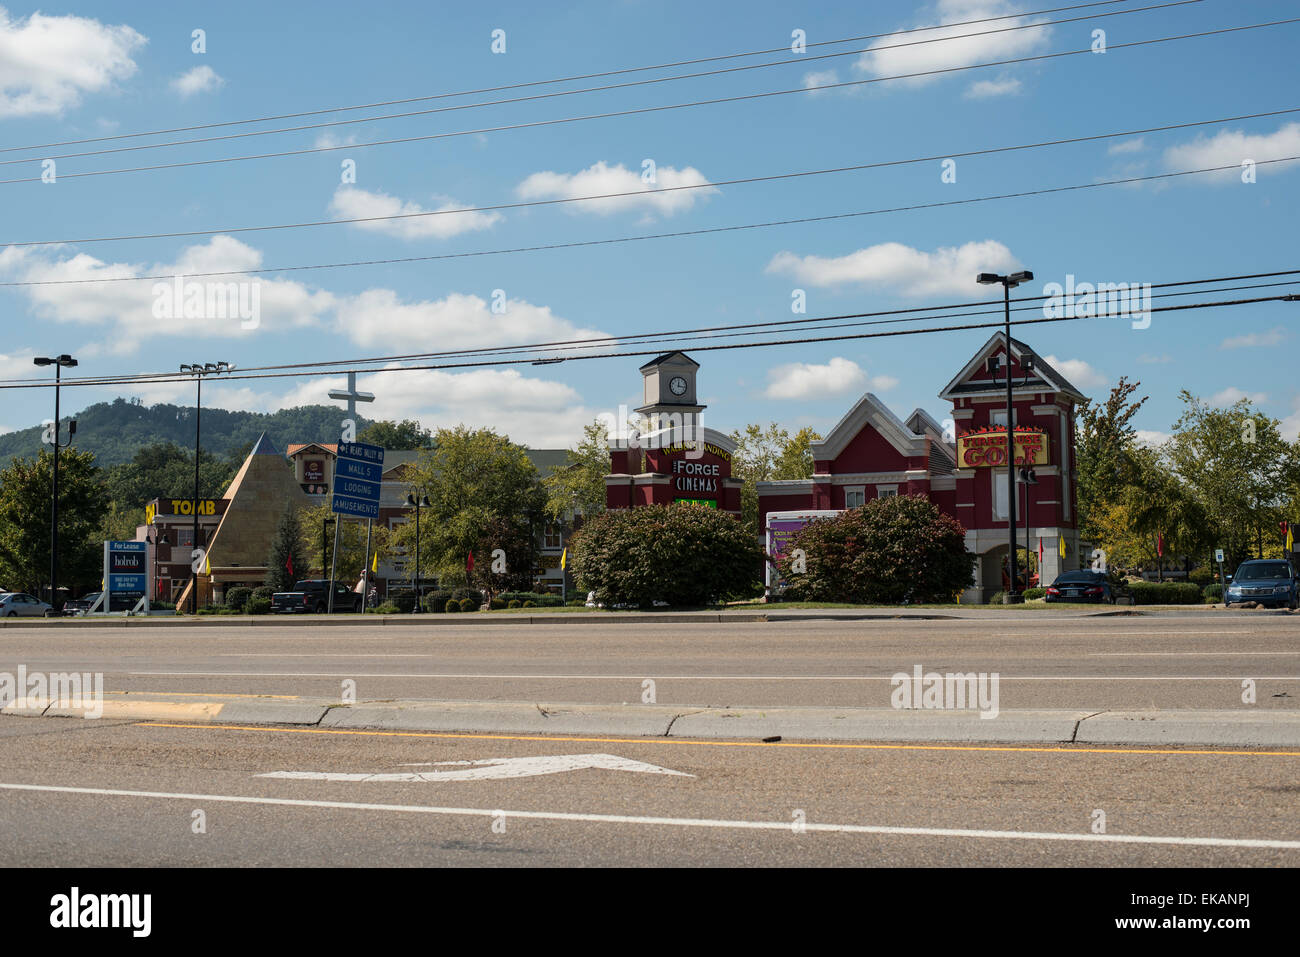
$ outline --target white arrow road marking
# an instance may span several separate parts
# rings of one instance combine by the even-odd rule
[[[536,776],[594,768],[611,770],[693,777],[689,774],[613,755],[596,753],[585,754],[491,759],[472,761],[434,762],[438,765],[456,765],[463,769],[425,772],[358,773],[311,771],[279,771],[255,775],[259,777],[299,780],[315,780],[337,782],[435,782],[501,779]]]
[[[1300,850],[1300,840],[1111,834],[1096,834],[1088,832],[1041,832],[844,824],[808,822],[803,826],[810,833],[838,833],[895,836],[946,837],[1092,843],[1124,843],[1157,845],[1225,847]],[[144,791],[66,786],[0,783],[0,790],[7,790],[164,800],[202,801],[304,808],[425,814],[490,818],[501,813],[500,809],[448,807],[312,800],[233,795]],[[670,826],[674,827],[751,830],[791,833],[791,822],[639,816],[531,810],[505,810],[509,818],[567,822]]]

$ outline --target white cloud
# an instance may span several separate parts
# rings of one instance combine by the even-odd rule
[[[200,93],[214,92],[225,84],[225,80],[220,76],[207,64],[197,66],[174,78],[171,82],[171,88],[183,98],[188,98]]]
[[[1158,355],[1152,354],[1144,354],[1138,357],[1137,361],[1144,364],[1165,364],[1173,362],[1173,358],[1167,354],[1162,354]]]
[[[1164,161],[1169,170],[1201,169],[1227,166],[1231,168],[1203,177],[1220,184],[1240,183],[1241,165],[1246,159],[1257,163],[1286,156],[1300,156],[1300,123],[1293,122],[1284,125],[1272,134],[1247,134],[1240,131],[1223,130],[1212,137],[1199,137],[1192,142],[1171,147],[1165,150]],[[1283,163],[1272,163],[1256,168],[1257,175],[1294,167],[1299,160]]]
[[[117,354],[134,353],[157,336],[195,337],[242,337],[256,334],[255,328],[243,329],[240,317],[203,319],[155,316],[155,305],[174,285],[143,280],[126,282],[88,282],[22,287],[36,317],[60,323],[75,323],[107,327],[102,351]],[[82,252],[59,259],[60,248],[41,252],[9,248],[0,253],[0,273],[26,282],[124,278],[174,274],[193,278],[196,274],[260,268],[262,252],[228,236],[214,236],[209,242],[184,248],[173,263],[108,263]],[[189,280],[223,288],[235,282],[250,306],[256,289],[259,329],[276,331],[315,324],[335,305],[331,294],[312,290],[297,282],[244,274]]]
[[[343,219],[404,215],[412,218],[383,220],[352,224],[356,228],[406,239],[433,238],[449,238],[463,233],[487,229],[503,218],[497,212],[452,212],[466,207],[445,197],[435,197],[446,201],[432,210],[438,215],[419,215],[430,211],[427,207],[379,192],[371,192],[349,186],[340,186],[335,190],[330,207],[331,212]]]
[[[937,26],[941,28],[921,33],[897,33],[878,40],[854,63],[854,70],[868,76],[891,76],[954,68],[1030,55],[1046,48],[1051,37],[1051,29],[1044,27],[996,32],[992,30],[1028,24],[1030,20],[1022,17],[986,24],[963,26],[945,26],[966,21],[995,17],[1015,12],[1013,7],[1002,0],[939,0],[932,15],[916,23],[914,27]],[[898,81],[910,85],[922,85],[940,79],[944,73]],[[941,42],[915,43],[918,40],[937,40]]]
[[[1294,396],[1292,400],[1292,412],[1280,421],[1279,426],[1281,436],[1284,440],[1292,442],[1300,440],[1300,396]]]
[[[1117,155],[1135,153],[1144,151],[1146,147],[1143,136],[1137,138],[1123,141],[1110,145],[1107,150],[1108,155]]]
[[[80,103],[83,94],[102,91],[133,75],[138,68],[131,55],[148,41],[128,25],[108,26],[96,20],[73,16],[47,16],[38,12],[25,19],[11,19],[7,10],[0,6],[0,118],[48,114],[58,115]]]
[[[1108,384],[1109,380],[1105,374],[1097,370],[1084,360],[1076,359],[1059,359],[1053,355],[1049,355],[1044,357],[1047,363],[1058,371],[1072,384],[1081,389],[1102,387]]]
[[[896,378],[888,376],[869,377],[857,363],[843,357],[832,357],[827,364],[793,363],[778,365],[768,371],[768,383],[764,393],[767,398],[799,400],[821,399],[869,390],[885,391],[899,384]]]
[[[1017,95],[1021,90],[1021,83],[1019,79],[1009,78],[996,80],[981,80],[974,83],[965,92],[964,97],[968,99],[978,99]]]
[[[1220,350],[1255,347],[1269,347],[1281,344],[1286,337],[1284,328],[1279,326],[1263,333],[1249,333],[1224,339],[1219,346]]]
[[[982,288],[976,285],[976,274],[986,271],[1007,272],[1022,265],[1001,242],[990,240],[966,243],[959,247],[941,247],[932,252],[926,252],[895,242],[885,243],[865,248],[841,257],[799,256],[785,250],[776,254],[766,267],[767,273],[787,275],[802,283],[815,286],[830,286],[847,283],[856,283],[882,286],[910,295],[955,293],[978,297]]]
[[[584,339],[604,336],[599,330],[582,328],[552,313],[549,307],[534,305],[522,300],[505,299],[503,313],[493,313],[489,302],[477,296],[455,293],[434,301],[403,302],[394,290],[372,289],[339,302],[338,329],[358,345],[378,348],[401,342],[404,348],[451,349]]]
[[[1138,443],[1150,447],[1155,448],[1161,446],[1171,438],[1170,433],[1157,430],[1136,430],[1135,438]]]
[[[572,175],[547,171],[530,174],[516,189],[517,196],[525,200],[566,199],[616,193],[631,193],[635,195],[573,203],[567,206],[568,211],[575,213],[592,213],[604,215],[631,209],[645,209],[667,215],[690,210],[700,198],[720,191],[706,185],[709,181],[694,166],[679,170],[671,166],[657,165],[654,184],[643,182],[643,172],[631,170],[622,165],[609,166],[602,160],[588,168]],[[694,189],[674,189],[685,186],[699,186]]]
[[[312,145],[318,149],[327,149],[335,147],[353,145],[358,141],[356,132],[342,136],[331,130],[327,130],[317,135]]]
[[[1250,401],[1254,405],[1262,405],[1268,401],[1268,395],[1262,392],[1248,393],[1234,386],[1230,386],[1211,396],[1208,401],[1211,406],[1218,407],[1230,406],[1243,399]]]
[[[839,82],[839,78],[837,73],[834,69],[822,71],[813,71],[804,75],[803,82],[805,89],[815,87],[831,85]]]

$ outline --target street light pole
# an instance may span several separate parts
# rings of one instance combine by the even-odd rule
[[[1006,369],[1006,425],[1009,573],[1008,589],[1004,594],[1004,604],[1014,604],[1023,602],[1023,597],[1017,589],[1016,520],[1014,423],[1013,393],[1011,375],[1011,345],[1009,289],[1034,278],[1032,272],[1022,271],[1006,276],[987,273],[980,273],[976,281],[981,284],[1001,284],[1004,289],[1004,326]]]
[[[192,503],[191,587],[190,612],[193,616],[197,611],[198,567],[196,563],[199,555],[199,510],[200,464],[201,383],[204,375],[230,372],[236,367],[232,364],[223,361],[217,363],[195,364],[180,364],[180,373],[194,375],[196,382],[196,404],[195,408],[196,420],[194,491]]]
[[[406,505],[415,509],[415,553],[414,586],[416,593],[416,605],[414,610],[417,614],[422,611],[421,604],[420,579],[420,534],[419,530],[420,520],[420,508],[428,507],[430,503],[427,496],[421,496],[418,501],[413,494],[407,494]]]
[[[61,368],[66,367],[74,367],[78,365],[78,361],[66,353],[56,357],[35,357],[32,362],[39,366],[54,365],[56,370],[55,401],[55,414],[53,426],[52,500],[51,511],[50,602],[52,612],[57,615],[60,611],[57,598],[58,507],[59,452],[60,446],[60,398]],[[76,423],[73,419],[69,425],[69,447],[76,430]]]

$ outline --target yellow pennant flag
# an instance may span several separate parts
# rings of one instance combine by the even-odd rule
[[[1058,548],[1059,556],[1063,559],[1066,555],[1066,547],[1063,536],[1060,536],[1059,541]]]
[[[377,573],[378,567],[378,554],[376,550],[371,566],[371,571]]]
[[[210,558],[205,554],[204,570],[203,574],[207,575],[211,575]]]
[[[560,566],[562,570],[566,569],[567,561],[567,546],[562,551],[560,562]]]
[[[1288,522],[1285,544],[1285,549],[1288,553],[1294,551],[1294,545],[1293,532],[1290,524]]]

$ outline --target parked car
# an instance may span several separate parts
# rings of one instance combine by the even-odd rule
[[[1105,572],[1090,570],[1080,570],[1061,574],[1046,590],[1045,599],[1047,603],[1063,602],[1100,603],[1116,604],[1120,602],[1133,603],[1132,593],[1122,580]]]
[[[0,594],[0,617],[44,617],[47,613],[52,612],[52,606],[26,593],[9,592]]]
[[[77,599],[70,599],[63,605],[63,615],[68,616],[86,615],[99,599],[102,592],[91,592]],[[132,611],[139,600],[129,595],[114,594],[111,599],[111,611]],[[99,607],[96,612],[103,612],[110,609]]]
[[[325,613],[328,609],[330,584],[334,586],[334,612],[360,612],[362,608],[362,596],[343,583],[324,580],[304,580],[296,583],[293,592],[277,592],[272,595],[272,612],[277,613]]]
[[[1228,608],[1235,604],[1257,603],[1267,607],[1287,607],[1295,611],[1300,600],[1300,586],[1297,582],[1297,573],[1291,562],[1284,560],[1250,560],[1239,564],[1224,595],[1225,604]]]

